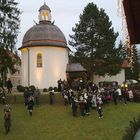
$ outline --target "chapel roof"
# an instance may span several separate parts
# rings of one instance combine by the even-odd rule
[[[23,38],[22,45],[22,47],[18,49],[26,48],[27,47],[44,46],[51,46],[66,47],[67,49],[67,43],[65,37],[63,33],[57,26],[52,24],[53,23],[46,22],[44,23],[40,23],[36,25],[35,25],[28,30],[25,34]]]
[[[36,25],[35,25],[28,30],[25,34],[22,41],[22,46],[18,49],[20,50],[24,48],[43,46],[59,47],[68,48],[66,39],[62,31],[55,25],[51,21],[46,19],[46,16],[45,19],[40,20],[38,24],[37,22]],[[41,17],[42,15],[42,10],[49,10],[51,12],[50,8],[44,3],[44,5],[40,7],[39,11],[40,15]],[[49,14],[51,13],[46,14],[45,16]]]

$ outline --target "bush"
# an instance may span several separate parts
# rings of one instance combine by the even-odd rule
[[[17,91],[20,92],[24,92],[25,87],[21,85],[18,85],[17,87]]]
[[[45,89],[44,87],[43,92],[47,92],[48,91],[46,87]]]
[[[54,87],[54,92],[57,92],[58,90],[58,88],[56,87]]]
[[[138,118],[138,119],[133,118],[133,121],[130,121],[130,126],[127,128],[126,129],[124,136],[123,135],[122,140],[133,140],[136,134],[140,127],[140,114]]]
[[[25,86],[24,89],[25,91],[25,89],[29,90],[29,87]]]
[[[32,85],[28,87],[32,90],[30,91],[33,91],[33,93],[36,89],[34,85]]]
[[[49,87],[49,91],[53,90],[53,87]]]

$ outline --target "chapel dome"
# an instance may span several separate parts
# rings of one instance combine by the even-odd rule
[[[22,41],[22,47],[18,48],[20,49],[28,47],[45,46],[60,47],[64,47],[68,48],[67,46],[67,42],[65,37],[62,31],[55,25],[51,21],[51,11],[49,7],[44,3],[44,5],[40,7],[39,12],[39,23],[30,28],[25,34]]]
[[[63,47],[67,47],[67,43],[64,35],[60,29],[55,25],[54,25],[51,23],[42,23],[38,24],[30,28],[25,34],[23,38],[22,45],[23,46],[19,49],[27,47],[40,46],[54,46]]]

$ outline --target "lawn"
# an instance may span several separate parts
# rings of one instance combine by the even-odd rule
[[[70,106],[65,106],[61,103],[57,103],[51,106],[51,105],[43,103],[37,107],[38,106],[35,106],[33,111],[33,115],[31,118],[28,114],[26,107],[22,104],[12,104],[12,125],[11,132],[7,135],[6,136],[4,132],[3,121],[3,107],[4,106],[0,105],[0,140],[121,140],[121,139],[126,127],[129,126],[129,121],[133,119],[133,117],[137,117],[139,115],[140,105],[139,103],[129,103],[125,106],[122,102],[116,106],[112,103],[107,104],[103,106],[104,117],[103,119],[99,119],[96,110],[91,110],[91,114],[89,116],[81,117],[79,116],[75,118],[72,115]]]

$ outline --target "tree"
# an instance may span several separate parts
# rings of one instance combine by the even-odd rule
[[[15,72],[14,66],[17,61],[14,59],[17,57],[11,57],[11,54],[16,52],[16,48],[15,46],[19,29],[20,21],[19,16],[21,12],[20,11],[17,7],[18,3],[13,0],[0,0],[0,72],[2,79],[3,82],[4,80],[4,76],[5,78],[8,71],[9,69],[11,73]]]
[[[80,14],[80,18],[79,23],[76,23],[74,28],[71,30],[75,33],[72,35],[70,35],[71,40],[69,42],[70,45],[74,47],[76,51],[74,55],[74,60],[81,63],[87,70],[89,73],[91,80],[93,80],[93,72],[96,74],[100,75],[104,75],[106,74],[110,75],[114,75],[118,73],[121,69],[122,58],[120,53],[121,47],[115,47],[115,42],[118,35],[118,33],[115,33],[113,28],[112,25],[111,21],[109,21],[109,17],[108,16],[102,8],[100,9],[94,4],[93,3],[89,3],[85,8],[82,14]]]
[[[132,46],[131,45],[131,49],[130,47],[129,50],[127,54],[128,56],[129,59],[130,57],[130,61],[131,67],[128,69],[126,69],[126,79],[129,79],[127,80],[132,79],[139,80],[140,66],[139,58],[138,53],[138,51],[136,45]]]

